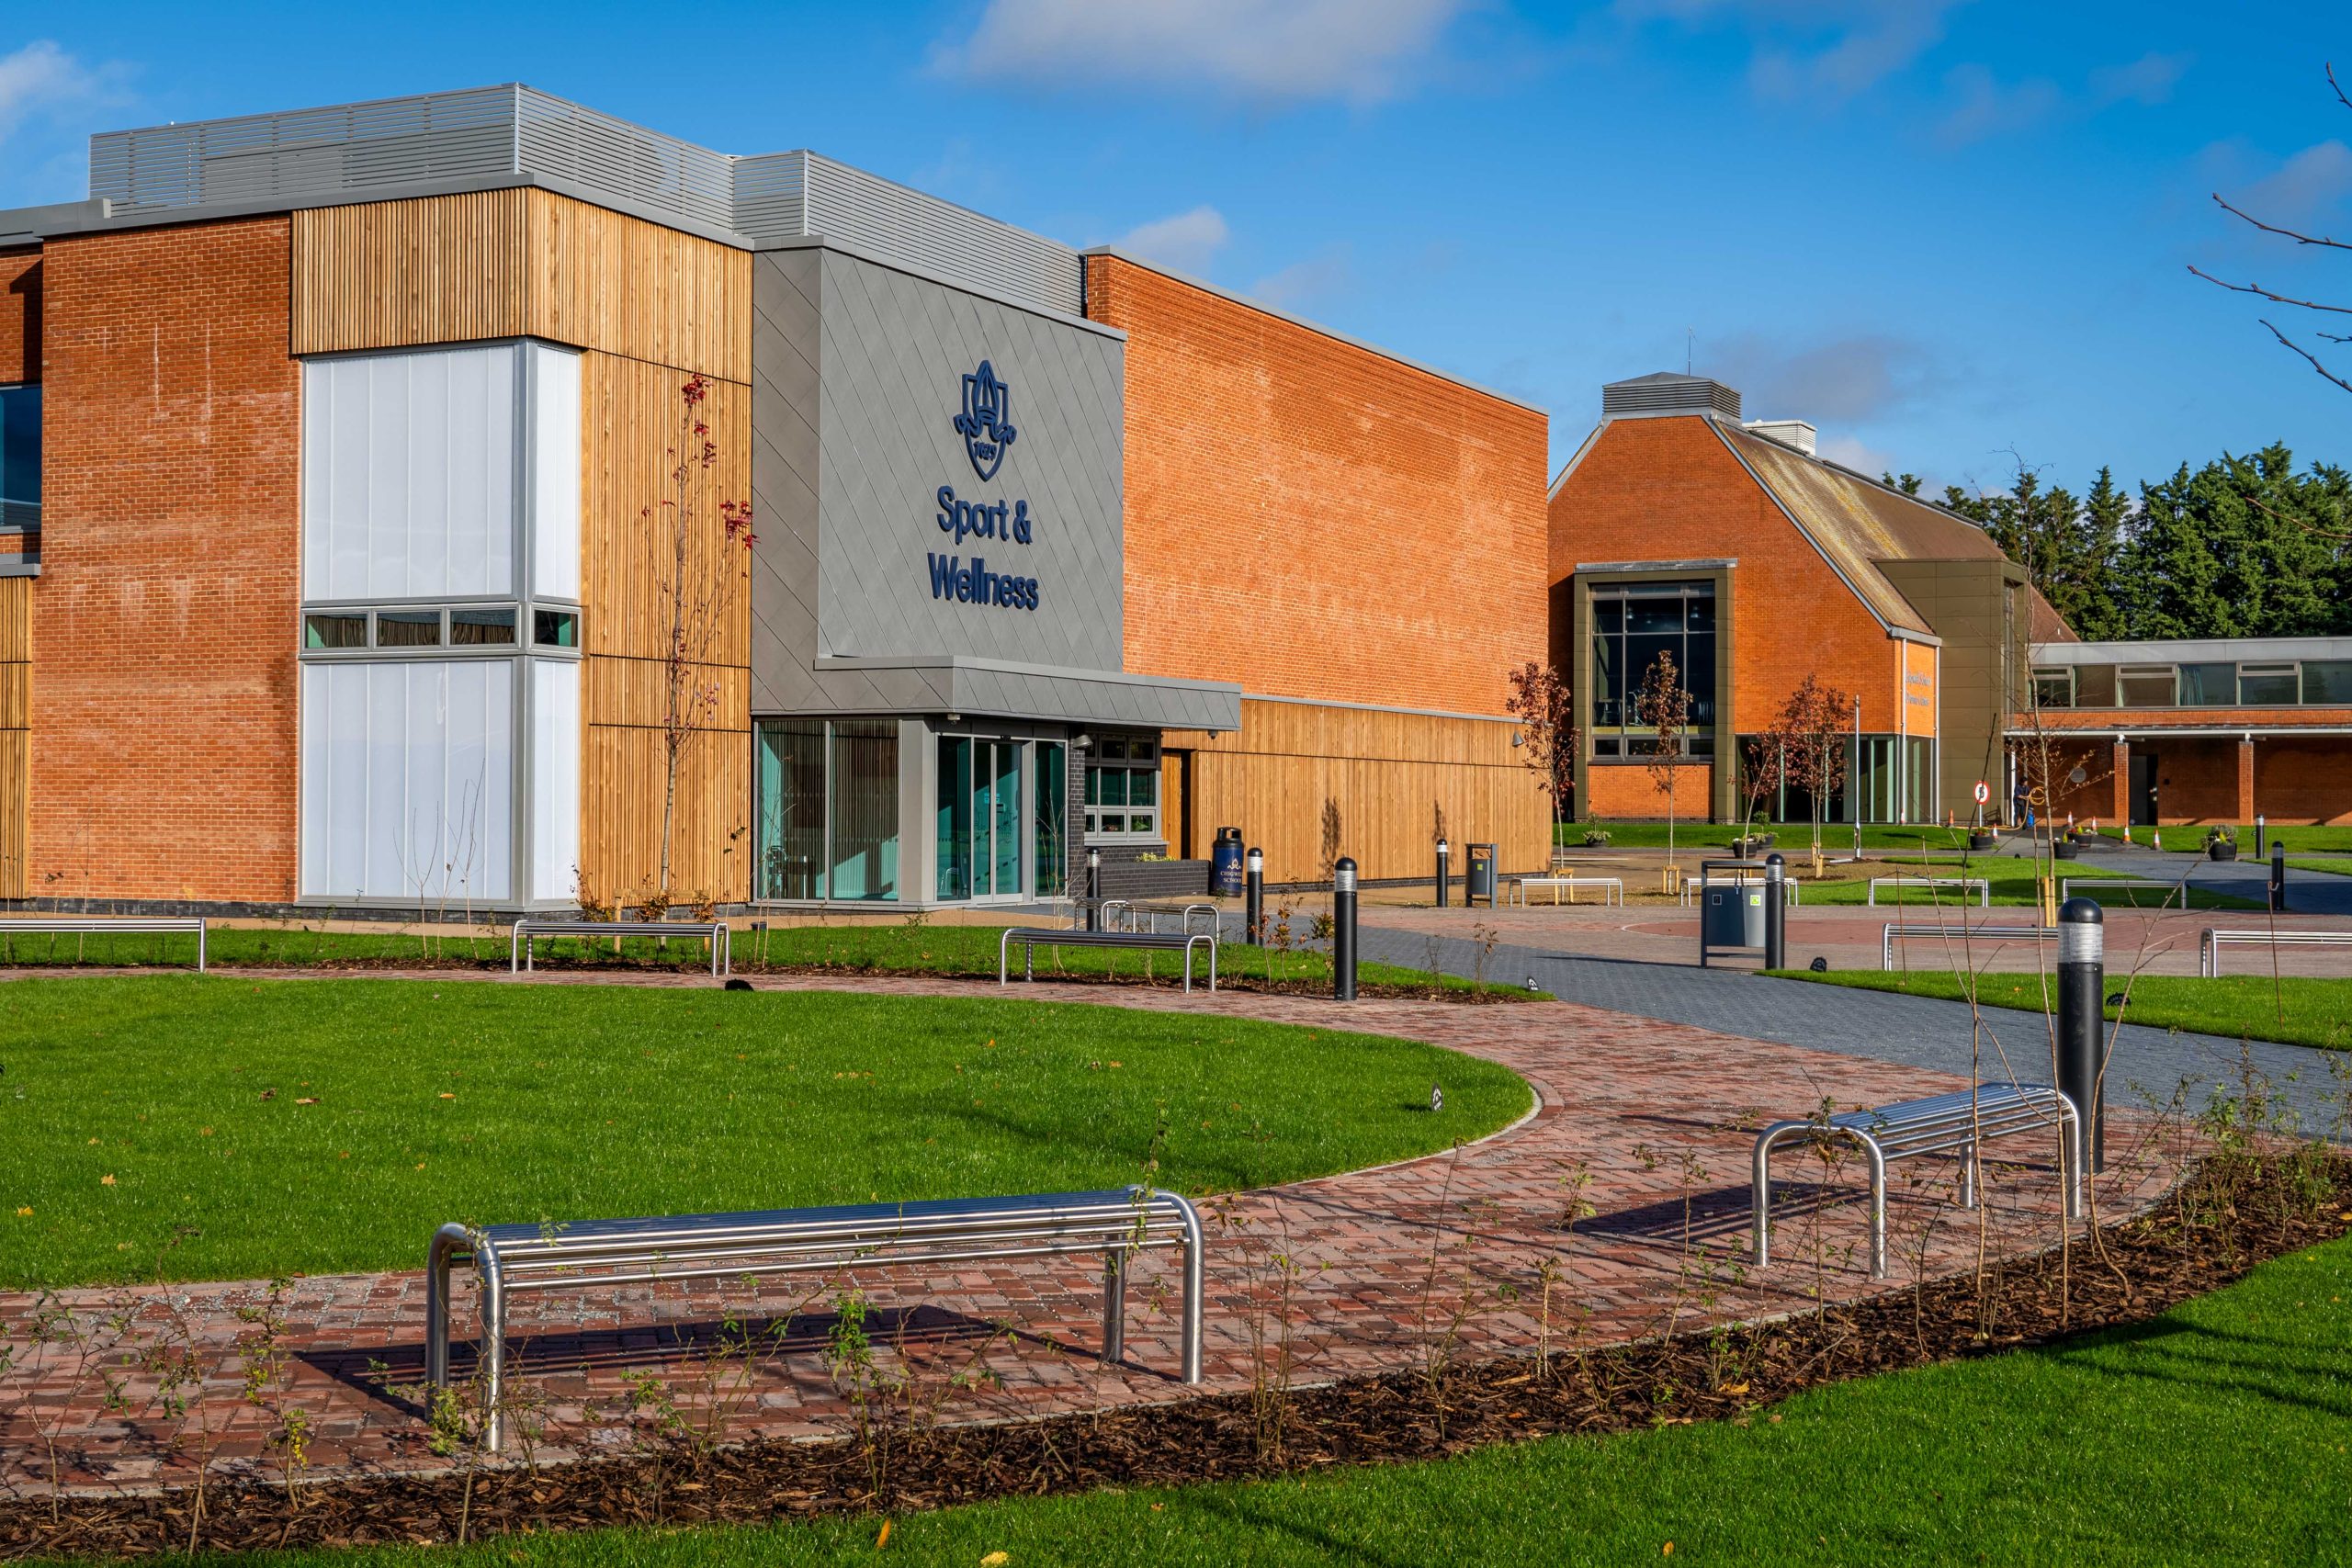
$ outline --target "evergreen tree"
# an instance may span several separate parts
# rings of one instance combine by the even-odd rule
[[[2125,617],[2118,598],[2118,567],[2132,508],[2128,494],[2114,482],[2111,468],[2102,466],[2083,504],[2076,522],[2077,549],[2085,566],[2081,602],[2068,623],[2086,640],[2111,640],[2124,636]]]

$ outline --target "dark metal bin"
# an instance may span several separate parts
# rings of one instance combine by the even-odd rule
[[[1467,844],[1468,857],[1464,870],[1464,902],[1465,908],[1483,897],[1489,908],[1496,906],[1498,895],[1498,847],[1495,843],[1474,843]]]
[[[1213,896],[1238,897],[1243,896],[1245,877],[1243,838],[1238,827],[1220,827],[1212,846],[1210,891]]]

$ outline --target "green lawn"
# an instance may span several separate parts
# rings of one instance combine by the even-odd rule
[[[2254,900],[2211,892],[2192,883],[2186,891],[2186,905],[2175,883],[2140,878],[2072,862],[2042,862],[2002,856],[1973,858],[1965,863],[1886,855],[1871,874],[1984,878],[1994,906],[2033,908],[2037,902],[2037,877],[2052,866],[2059,881],[2076,876],[2103,880],[2138,880],[2142,886],[2132,888],[2085,888],[2081,894],[2103,904],[2133,905],[2146,908],[2254,909],[2262,907]],[[1976,906],[1976,889],[1905,886],[1880,888],[1876,904],[1881,907]],[[1804,883],[1804,904],[1843,907],[1865,904],[1870,894],[1865,879]]]
[[[1159,1183],[1186,1192],[1250,1187],[1406,1157],[1493,1131],[1527,1110],[1531,1091],[1505,1068],[1417,1043],[1225,1019],[984,997],[941,998],[614,986],[514,987],[461,981],[296,980],[160,976],[23,980],[0,987],[0,1288],[154,1278],[209,1279],[419,1266],[433,1226],[1109,1187],[1137,1179],[1164,1117]],[[1446,1089],[1443,1112],[1427,1111],[1432,1079]]]
[[[2352,825],[2312,825],[2273,822],[2267,825],[2267,839],[2285,840],[2291,853],[2300,850],[2332,851],[2352,851]],[[2208,823],[2190,826],[2168,826],[2163,829],[2169,847],[2176,850],[2201,848]],[[2233,825],[2243,855],[2252,856],[2255,838],[2253,824]],[[2144,846],[2149,840],[2149,829],[2143,825],[2132,829],[2132,840]],[[2112,839],[2120,837],[2120,829],[2101,827],[2101,836]]]
[[[729,939],[730,966],[747,975],[815,967],[859,972],[996,976],[1002,927],[920,924],[893,921],[733,931]],[[446,966],[504,971],[510,964],[510,940],[503,929],[469,936],[423,936],[388,931],[221,926],[208,932],[208,963],[220,967],[304,967],[338,964]],[[196,944],[193,934],[70,936],[0,934],[0,965],[193,966]],[[707,969],[708,951],[699,940],[626,938],[596,940],[560,938],[537,943],[539,967]],[[1039,975],[1178,977],[1183,967],[1179,954],[1101,949],[1041,950],[1036,958]],[[1328,986],[1332,972],[1324,952],[1256,947],[1229,942],[1220,945],[1220,976]],[[1362,985],[1472,990],[1470,980],[1367,962],[1358,967]],[[1303,913],[1294,919],[1293,942],[1306,941],[1309,919]],[[1497,984],[1485,987],[1492,995],[1524,995],[1518,987]],[[1195,977],[1205,979],[1206,959],[1194,957]],[[1018,948],[1010,955],[1016,973],[1022,958]]]
[[[1530,1564],[2165,1563],[2310,1564],[2351,1560],[2352,1241],[2338,1241],[2267,1263],[2242,1282],[2142,1325],[2070,1342],[1822,1388],[1751,1418],[1597,1438],[1554,1438],[1438,1462],[1323,1472],[1301,1479],[1012,1501],[897,1519],[881,1552],[872,1519],[751,1528],[500,1538],[468,1550],[276,1554],[232,1560],[294,1568],[410,1563],[469,1568],[756,1564],[769,1567],[877,1562],[945,1568],[1069,1564],[1154,1568],[1239,1564]]]
[[[2290,853],[2286,862],[2290,868],[2337,875],[2352,875],[2352,855],[2326,857],[2312,856],[2297,856]]]
[[[2143,976],[2130,982],[2130,1022],[2159,1028],[2337,1049],[2352,1049],[2352,978],[2281,977],[2275,987],[2269,976],[2242,975],[2210,979],[2184,976]],[[1779,977],[1949,998],[1964,998],[1962,976],[1945,970],[1916,970],[1908,972],[1842,971],[1776,971]],[[2045,980],[2038,974],[1985,973],[1975,976],[1977,995],[1985,1005],[2039,1012],[2045,1010]],[[2123,993],[2126,977],[2110,971],[2106,987],[2109,997]],[[2112,1021],[2120,1010],[2109,1006],[2105,1014]],[[2049,998],[2055,998],[2055,981],[2047,982]]]
[[[1662,821],[1571,822],[1555,826],[1555,841],[1571,849],[1583,847],[1584,835],[1589,830],[1606,831],[1611,838],[1608,848],[1664,848],[1668,842],[1668,825]],[[1866,826],[1862,831],[1865,849],[1957,850],[1965,848],[1969,831],[1965,825],[1950,830],[1939,826]],[[1735,838],[1747,836],[1750,829],[1741,824],[1684,821],[1676,825],[1673,836],[1676,848],[1727,848]],[[1774,849],[1790,855],[1809,851],[1813,841],[1812,823],[1758,823],[1753,831],[1777,834]],[[1828,823],[1820,829],[1825,853],[1850,852],[1853,843],[1854,827],[1847,823]]]

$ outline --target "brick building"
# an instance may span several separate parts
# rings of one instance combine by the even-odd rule
[[[1274,880],[1313,880],[1340,852],[1374,877],[1420,874],[1436,828],[1540,862],[1547,814],[1504,712],[1507,671],[1545,651],[1542,412],[1112,251],[1081,253],[808,152],[731,158],[512,86],[94,137],[89,200],[0,213],[0,900],[124,906],[510,909],[639,897],[665,879],[677,898],[726,905],[1015,903],[1064,891],[1083,852],[1139,880],[1145,862],[1196,860],[1227,824],[1265,847]],[[752,505],[749,547],[720,511]]]

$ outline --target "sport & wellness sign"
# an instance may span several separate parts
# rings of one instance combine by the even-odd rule
[[[962,407],[953,419],[954,428],[963,438],[973,469],[984,486],[993,480],[1019,434],[1011,418],[1011,388],[984,358],[976,370],[962,377]],[[976,547],[967,562],[962,554],[926,553],[933,600],[1034,612],[1040,606],[1040,585],[1036,578],[992,570]],[[960,548],[968,538],[1025,549],[1032,545],[1032,521],[1027,500],[977,501],[957,495],[952,484],[941,484],[935,493],[936,526]]]

